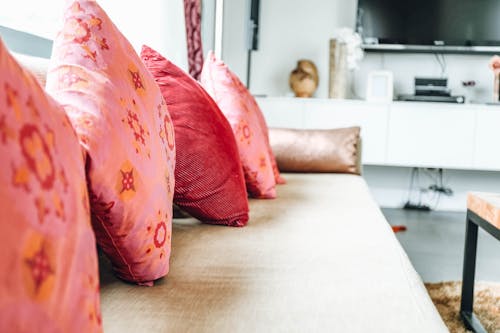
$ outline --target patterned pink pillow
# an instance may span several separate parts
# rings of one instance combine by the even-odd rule
[[[110,259],[118,276],[124,280],[151,285],[152,281],[166,275],[169,265],[175,156],[173,127],[164,101],[157,85],[130,44],[94,0],[67,1],[64,26],[54,42],[53,54],[47,80],[47,88],[65,108],[78,134],[86,155],[87,173],[91,203],[92,221],[98,243]]]
[[[228,120],[233,130],[238,146],[240,157],[243,167],[248,191],[251,196],[259,198],[276,198],[275,187],[276,183],[271,161],[269,144],[267,136],[261,127],[263,119],[256,113],[251,100],[245,95],[249,93],[239,79],[229,69],[223,62],[215,58],[214,53],[210,52],[206,60],[202,71],[201,80],[202,85],[212,97]]]
[[[0,39],[0,154],[1,158],[0,185],[0,276],[0,332],[70,332],[77,328],[83,332],[102,332],[99,299],[99,283],[97,257],[94,234],[91,227],[84,167],[79,150],[78,140],[63,109],[44,92],[35,78],[21,67],[8,52]]]
[[[242,95],[247,101],[250,109],[258,116],[261,129],[262,129],[266,139],[267,148],[275,180],[277,184],[285,184],[286,180],[282,177],[279,171],[275,157],[270,144],[269,135],[269,129],[265,120],[265,118],[258,104],[250,92],[246,89],[240,81],[239,84],[243,88]]]

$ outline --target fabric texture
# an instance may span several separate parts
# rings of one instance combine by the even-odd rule
[[[105,332],[270,332],[339,332],[360,333],[373,332],[396,333],[448,332],[421,281],[370,193],[368,186],[360,176],[343,174],[284,174],[288,185],[277,187],[278,197],[274,200],[250,200],[251,217],[247,228],[215,228],[209,225],[203,225],[193,219],[175,221],[173,246],[176,250],[171,263],[172,270],[168,278],[150,289],[138,288],[121,283],[109,274],[108,264],[102,263],[102,305]]]
[[[242,168],[235,139],[231,127],[213,100],[195,80],[159,53],[144,45],[141,54],[142,59],[160,87],[173,122],[177,152],[176,158],[174,203],[187,213],[200,220],[207,223],[235,226],[244,226],[248,220],[248,201]]]
[[[62,107],[46,94],[33,75],[22,68],[8,52],[0,39],[0,154],[2,158],[0,176],[0,245],[0,332],[70,332],[77,329],[87,332],[102,332],[100,306],[98,266],[94,235],[91,227],[84,167],[79,150],[78,139]]]
[[[269,146],[267,142],[267,137],[262,127],[263,115],[261,120],[252,103],[251,96],[236,75],[221,61],[215,58],[214,53],[210,52],[204,64],[201,79],[202,85],[212,97],[230,123],[238,145],[239,153],[245,175],[247,190],[252,197],[261,198],[274,198],[276,194],[275,188],[276,182],[272,166]]]
[[[172,206],[174,186],[175,144],[173,127],[167,108],[157,85],[130,44],[95,1],[68,1],[64,19],[64,27],[54,42],[53,54],[47,80],[47,88],[65,108],[77,132],[85,154],[93,224],[99,246],[112,260],[116,274],[124,280],[151,285],[152,281],[166,275],[168,271],[170,251]]]
[[[470,333],[471,331],[466,329],[460,315],[461,290],[462,286],[461,281],[445,281],[447,282],[431,283],[425,284],[430,296],[451,333]],[[474,286],[474,304],[473,309],[475,314],[487,332],[492,332],[496,333],[500,332],[500,318],[499,314],[500,304],[500,283],[496,282],[476,282]]]
[[[334,172],[359,174],[360,170],[358,161],[360,157],[358,147],[360,139],[360,127],[352,127],[350,128],[324,130],[312,130],[284,129],[274,128],[270,129],[270,140],[272,148],[275,153],[279,169],[288,172]]]
[[[195,79],[199,81],[203,65],[203,53],[201,33],[201,7],[200,0],[184,0],[184,6],[185,20],[188,55],[189,74]]]

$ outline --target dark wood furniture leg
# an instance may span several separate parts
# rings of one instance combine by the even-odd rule
[[[468,210],[467,215],[465,245],[464,256],[463,275],[461,297],[461,303],[460,314],[466,328],[477,333],[487,333],[483,326],[473,312],[474,288],[476,261],[478,230],[478,226],[472,219],[471,212]]]

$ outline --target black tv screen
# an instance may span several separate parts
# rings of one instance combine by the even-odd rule
[[[427,50],[460,51],[498,52],[500,48],[500,0],[362,0],[358,0],[358,8],[356,29],[361,36],[366,47],[373,46],[390,49]]]

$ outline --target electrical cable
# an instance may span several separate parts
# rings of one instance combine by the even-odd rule
[[[453,190],[445,185],[444,169],[440,168],[435,169],[433,168],[420,168],[414,167],[411,172],[408,192],[407,201],[404,207],[408,209],[431,210],[435,210],[439,205],[443,196],[443,195],[450,196],[453,194]],[[428,186],[422,186],[423,182],[425,183],[428,179],[432,183]],[[415,204],[411,201],[416,199]],[[420,175],[427,176],[424,178]]]
[[[408,190],[407,204],[411,202],[411,193],[412,195],[414,181],[415,173],[416,167],[412,168],[410,179],[410,184]]]
[[[441,71],[441,77],[445,77],[446,69],[447,66],[446,61],[444,54],[440,53],[434,53],[434,55],[440,67]]]

